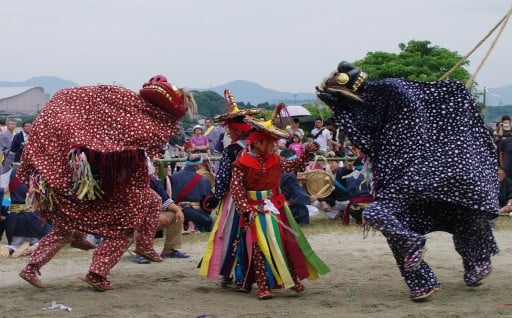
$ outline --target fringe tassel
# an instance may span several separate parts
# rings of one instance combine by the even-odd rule
[[[40,174],[36,172],[30,177],[29,184],[29,188],[27,193],[26,202],[27,207],[34,211],[38,211],[43,218],[46,218],[54,209],[54,203],[55,199],[53,191],[48,185],[46,181],[42,178]]]
[[[97,181],[95,180],[91,170],[91,166],[88,161],[87,155],[78,148],[74,148],[69,152],[71,168],[73,172],[72,178],[74,183],[72,188],[69,193],[76,196],[79,200],[94,200],[98,198],[102,198],[103,191],[101,189]]]
[[[89,182],[89,184],[84,185],[87,199],[101,198],[103,196],[109,196],[115,194],[119,189],[121,185],[129,180],[133,173],[142,169],[147,169],[146,153],[141,149],[129,149],[117,151],[104,152],[93,150],[83,146],[74,146],[70,152],[73,175],[73,179],[75,182],[73,189],[80,186],[80,182]],[[75,191],[78,197],[81,192],[78,187]]]

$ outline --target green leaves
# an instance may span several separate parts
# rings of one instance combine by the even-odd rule
[[[399,43],[400,53],[374,52],[368,52],[365,58],[359,60],[354,63],[368,73],[369,80],[373,81],[388,78],[404,78],[409,80],[426,81],[436,81],[441,77],[458,62],[463,58],[458,53],[438,46],[433,46],[430,41],[423,41],[411,40],[407,44]],[[450,79],[466,82],[470,77],[469,73],[463,66],[470,65],[468,60],[463,65],[456,70],[450,75]]]

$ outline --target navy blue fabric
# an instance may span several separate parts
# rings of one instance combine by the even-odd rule
[[[166,202],[169,198],[169,196],[162,184],[156,177],[152,176],[151,175],[150,184],[151,189],[155,191],[161,198],[162,199],[162,203]]]
[[[196,173],[193,167],[185,166],[185,168],[171,175],[171,183],[173,191],[172,192],[173,200],[175,200],[190,181],[196,174]],[[182,201],[200,202],[207,195],[211,194],[211,184],[206,178],[202,177],[201,179],[192,189],[185,197]]]
[[[49,222],[41,220],[37,212],[25,212],[17,214],[15,213],[10,213],[7,215],[5,232],[10,245],[13,237],[13,236],[17,236],[41,239],[45,235],[50,232],[52,228]],[[25,200],[28,189],[24,184],[18,182],[16,186],[12,189],[10,189],[11,204],[25,204]],[[17,167],[15,167],[11,170],[10,179],[10,188],[14,187],[12,182],[14,181],[17,170]]]
[[[244,148],[238,143],[232,143],[226,147],[223,151],[218,170],[216,174],[215,192],[215,196],[220,200],[223,198],[229,189],[229,185],[231,181],[232,169],[232,163],[236,160],[238,155]]]
[[[365,102],[345,101],[337,105],[331,105],[336,122],[354,144],[371,158],[373,169],[375,199],[363,212],[364,219],[369,225],[379,229],[386,237],[408,286],[413,290],[436,285],[439,281],[425,262],[415,270],[406,273],[402,272],[404,259],[410,252],[422,247],[425,242],[425,234],[434,231],[445,231],[452,233],[456,250],[462,257],[465,270],[480,260],[487,260],[500,251],[492,234],[492,219],[498,215],[498,188],[496,151],[491,137],[476,106],[476,101],[464,84],[456,81],[420,82],[397,79],[386,79],[381,81],[367,82],[357,91]]]
[[[311,204],[311,200],[309,195],[299,183],[295,174],[293,173],[284,173],[280,175],[281,181],[281,192],[285,197],[289,204],[290,209],[294,218],[298,224],[309,224],[309,212],[306,205]]]
[[[185,220],[184,223],[186,227],[187,221],[192,221],[197,229],[202,232],[204,231],[208,232],[212,230],[213,224],[213,220],[210,214],[207,213],[202,210],[189,207],[182,208]],[[183,190],[196,174],[196,173],[193,167],[185,166],[185,168],[171,175],[172,195],[174,201],[178,197]],[[201,202],[206,195],[211,195],[211,184],[206,178],[202,177],[200,180],[185,197],[181,202]]]

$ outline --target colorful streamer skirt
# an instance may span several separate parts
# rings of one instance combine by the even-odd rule
[[[277,190],[268,190],[264,191],[247,191],[247,197],[251,203],[261,211],[252,220],[246,213],[238,218],[238,224],[231,229],[236,228],[237,232],[232,242],[233,262],[227,262],[234,268],[236,281],[251,282],[252,273],[251,262],[253,254],[253,245],[257,244],[263,255],[270,288],[292,288],[295,284],[293,279],[314,279],[329,272],[329,269],[321,259],[315,254],[298,225],[295,221],[286,203],[284,196]],[[211,268],[214,264],[209,266],[204,262],[206,258],[202,262],[201,270]],[[229,260],[228,253],[224,254],[224,261]],[[211,254],[215,255],[215,243],[214,247]],[[219,219],[219,225],[224,224]]]
[[[239,234],[239,225],[240,215],[236,213],[233,200],[230,192],[228,192],[220,203],[216,210],[218,214],[213,228],[210,234],[208,242],[201,262],[199,266],[199,274],[215,280],[221,276],[227,278],[231,278],[235,260],[235,242]]]

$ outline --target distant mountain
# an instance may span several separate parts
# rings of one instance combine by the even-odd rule
[[[512,105],[512,85],[502,86],[504,87],[494,88],[488,88],[488,91],[486,95],[486,105],[493,106],[497,106]]]
[[[506,115],[512,116],[512,105],[505,105],[503,106],[487,106],[484,112],[485,122],[488,123],[498,122],[501,121],[501,116]]]
[[[193,90],[204,91],[211,90],[223,96],[224,89],[230,89],[235,97],[236,101],[257,105],[263,103],[276,104],[283,101],[286,105],[299,104],[304,104],[316,100],[316,95],[313,93],[302,93],[284,92],[266,88],[256,83],[243,80],[237,80],[228,83],[209,88],[197,88]],[[0,87],[43,87],[46,94],[51,97],[56,91],[60,89],[79,86],[78,84],[72,81],[52,76],[39,76],[20,82],[0,81]],[[499,106],[512,105],[512,85],[508,85],[503,87],[493,88],[488,88],[488,92],[486,95],[486,106]]]
[[[249,103],[253,105],[256,105],[267,102],[270,104],[275,104],[281,102],[289,105],[294,104],[303,104],[315,100],[317,96],[313,93],[299,93],[283,92],[266,88],[256,83],[243,80],[237,80],[225,84],[205,89],[193,89],[195,90],[202,91],[211,90],[223,96],[225,89],[229,89],[233,94],[237,102]]]
[[[42,76],[38,77],[34,77],[22,82],[16,82],[0,81],[0,87],[43,87],[45,94],[49,94],[51,96],[58,90],[60,89],[79,86],[79,85],[71,81],[51,76]]]

